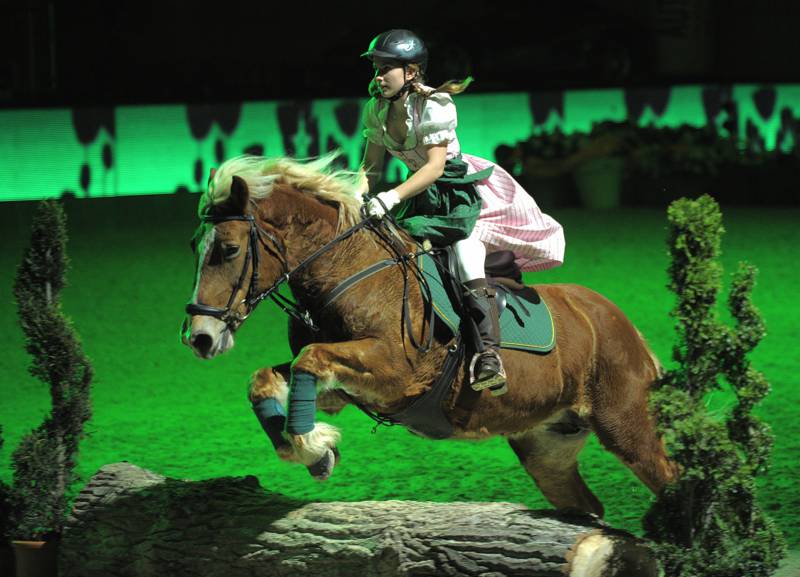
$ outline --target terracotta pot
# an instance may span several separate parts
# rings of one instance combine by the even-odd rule
[[[15,554],[16,568],[16,577],[57,577],[57,541],[12,541]]]

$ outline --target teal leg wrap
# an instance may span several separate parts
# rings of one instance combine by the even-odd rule
[[[300,371],[293,371],[290,383],[289,411],[286,430],[291,434],[295,435],[308,433],[314,428],[316,408],[316,377],[312,374]]]
[[[288,441],[283,438],[282,433],[286,422],[286,418],[284,409],[280,402],[274,398],[270,397],[253,404],[253,409],[263,429],[270,439],[274,447],[277,449],[282,446],[288,445]]]

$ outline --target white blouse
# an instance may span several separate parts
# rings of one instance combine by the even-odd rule
[[[427,97],[414,91],[405,100],[407,131],[405,141],[401,143],[394,141],[385,128],[390,104],[387,100],[371,98],[364,109],[364,127],[363,136],[369,141],[384,147],[393,155],[399,158],[414,172],[427,162],[427,146],[447,143],[447,159],[454,158],[461,152],[456,134],[457,118],[456,108],[451,96],[446,93],[434,93]]]

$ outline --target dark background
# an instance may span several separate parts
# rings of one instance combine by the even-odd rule
[[[410,28],[422,36],[430,48],[429,83],[436,85],[452,77],[475,76],[472,92],[523,91],[585,87],[655,85],[682,83],[799,82],[800,67],[795,60],[800,52],[800,3],[787,1],[659,0],[574,0],[514,2],[501,0],[325,2],[289,1],[217,2],[203,8],[202,2],[58,2],[54,0],[24,0],[3,4],[0,43],[0,106],[67,106],[173,102],[216,102],[267,99],[300,99],[365,96],[371,70],[359,57],[376,34],[388,28]]]

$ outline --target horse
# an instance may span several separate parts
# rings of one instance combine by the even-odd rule
[[[362,215],[361,184],[353,173],[337,169],[331,156],[312,161],[244,156],[225,161],[213,174],[198,207],[202,222],[193,242],[196,262],[195,288],[183,323],[183,342],[204,360],[212,358],[234,347],[234,334],[259,302],[269,296],[290,314],[288,336],[293,361],[256,370],[249,385],[249,399],[255,406],[265,401],[284,407],[294,399],[293,378],[311,374],[318,409],[333,415],[351,402],[372,416],[396,414],[433,387],[456,337],[431,328],[421,284],[409,281],[408,267],[400,266],[404,254],[414,254],[420,245],[402,230],[386,234]],[[548,355],[505,349],[501,353],[507,373],[508,392],[502,396],[471,392],[465,373],[457,373],[441,405],[457,439],[480,439],[503,435],[546,499],[557,509],[577,510],[601,516],[604,508],[579,474],[577,456],[592,432],[655,494],[677,477],[677,466],[668,457],[648,407],[649,391],[662,369],[640,332],[614,303],[596,292],[575,284],[531,284],[548,305],[555,325],[556,345]],[[314,422],[311,431],[273,431],[270,435],[280,459],[305,465],[317,478],[326,479],[339,459],[337,446],[341,432],[325,422]],[[380,261],[394,258],[397,262],[353,284],[333,300],[327,297],[343,282]],[[295,303],[275,290],[284,283],[290,286]]]

